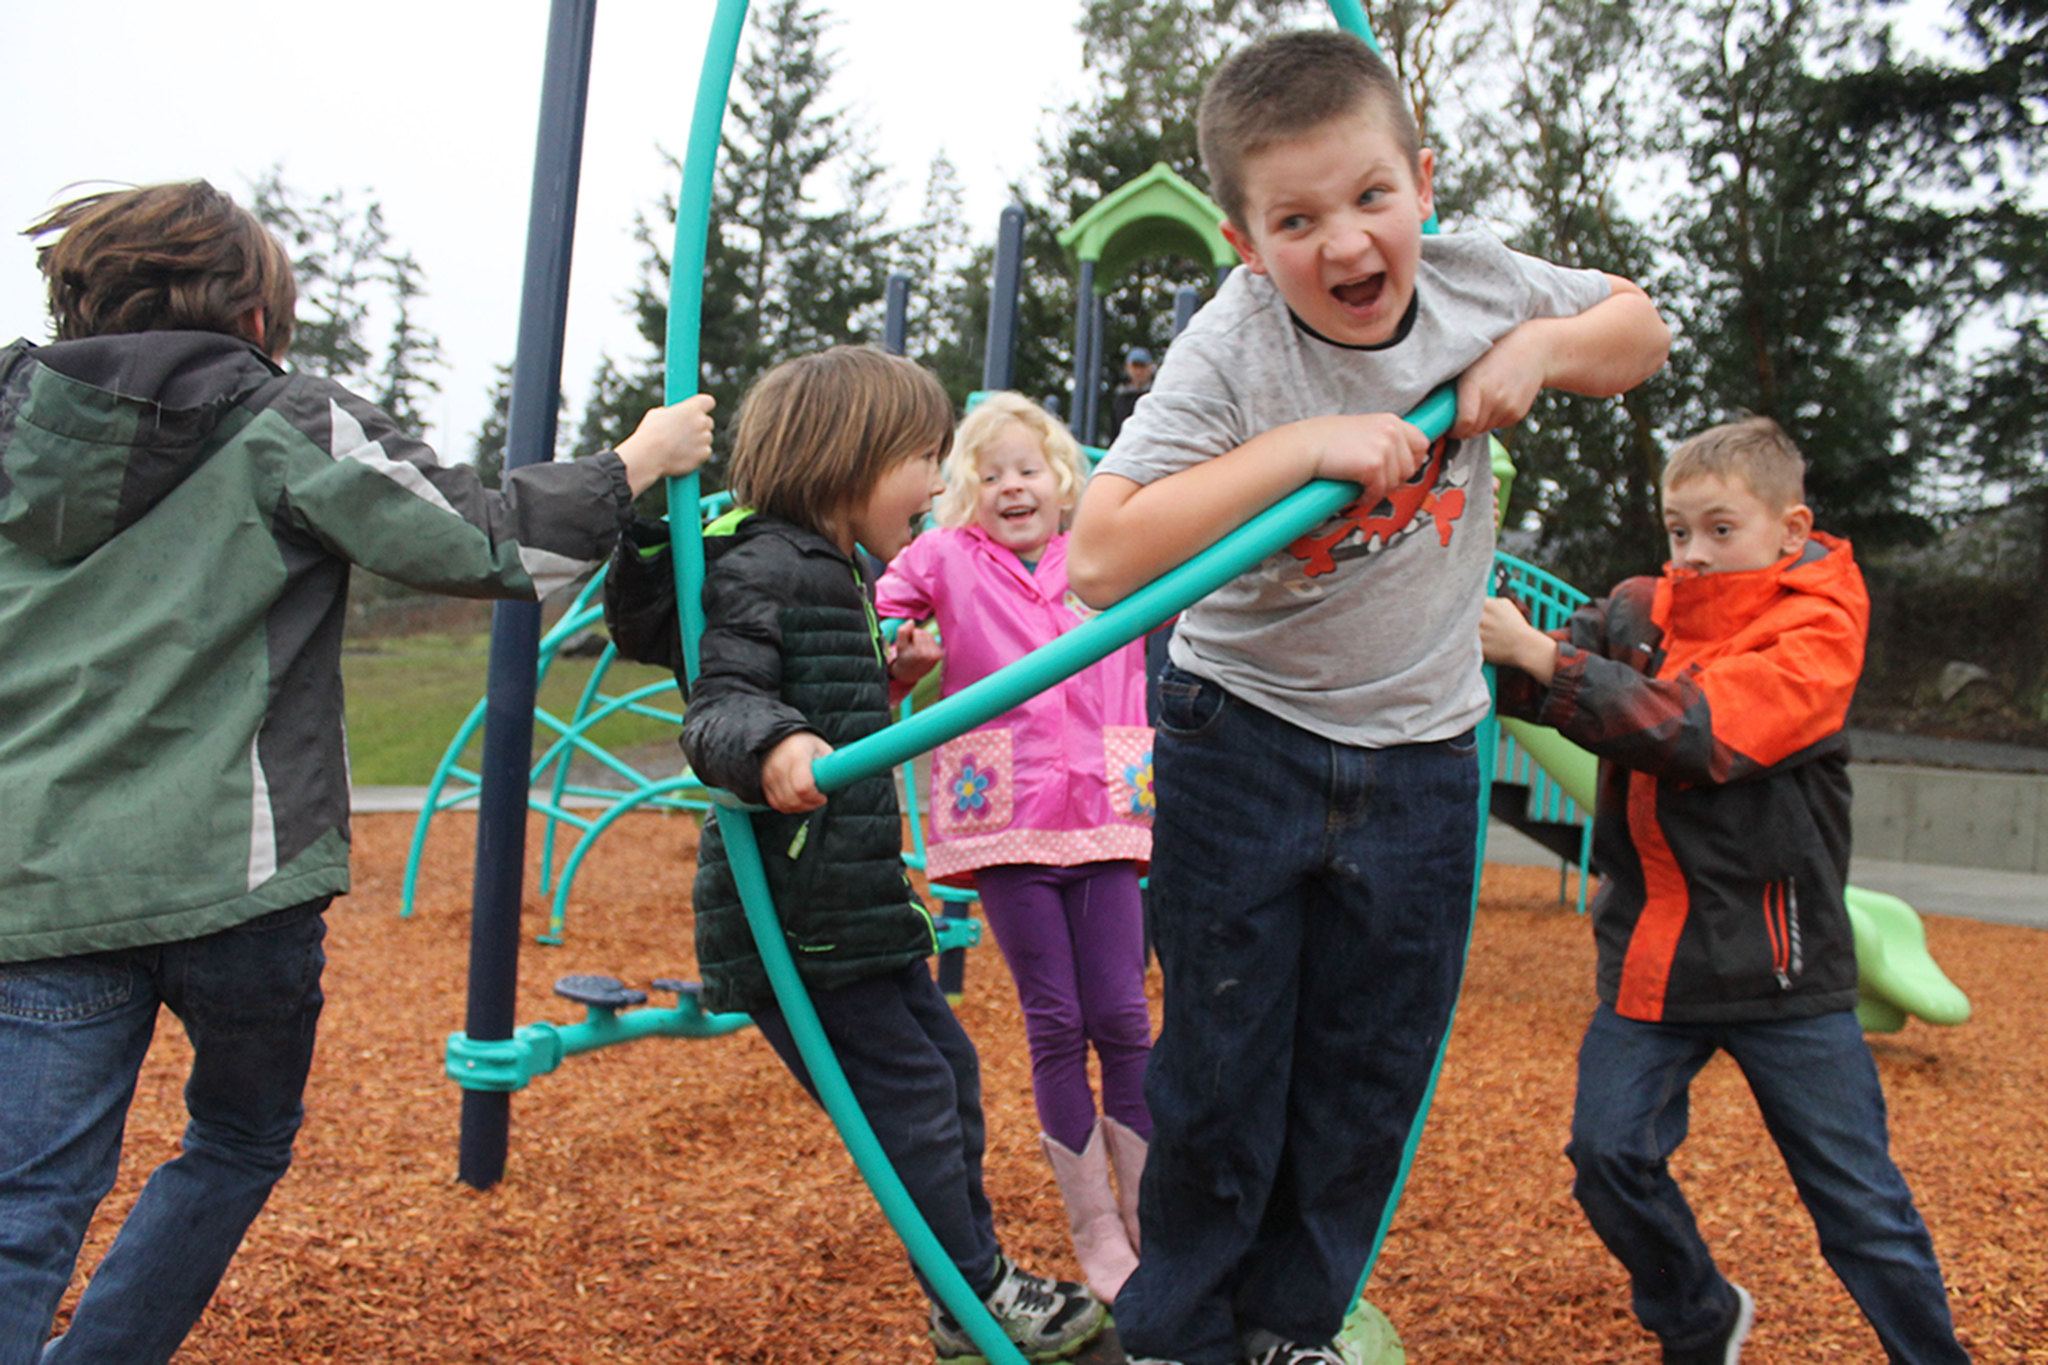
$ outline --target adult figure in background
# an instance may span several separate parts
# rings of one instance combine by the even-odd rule
[[[1155,363],[1151,352],[1143,347],[1133,347],[1127,352],[1125,362],[1125,382],[1114,391],[1110,408],[1108,439],[1112,443],[1125,422],[1130,417],[1141,397],[1151,389],[1155,371]]]

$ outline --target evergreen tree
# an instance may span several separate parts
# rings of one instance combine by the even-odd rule
[[[1075,272],[1056,242],[1059,231],[1124,184],[1160,162],[1204,188],[1194,125],[1201,90],[1223,55],[1258,34],[1307,21],[1322,8],[1300,0],[1088,0],[1078,25],[1094,94],[1065,110],[1042,142],[1036,188],[1012,187],[1028,214],[1014,384],[1032,396],[1067,394],[1072,384]],[[1117,281],[1106,299],[1098,407],[1106,411],[1106,392],[1117,380],[1121,357],[1133,345],[1159,351],[1170,340],[1174,294],[1181,285],[1212,286],[1206,261],[1141,259]]]
[[[1588,0],[1502,1],[1454,42],[1467,55],[1483,47],[1486,70],[1508,75],[1494,107],[1444,109],[1439,140],[1491,154],[1450,151],[1439,161],[1438,209],[1455,223],[1463,209],[1494,221],[1509,245],[1560,264],[1604,270],[1642,283],[1662,305],[1685,287],[1686,273],[1656,249],[1652,232],[1625,207],[1629,182],[1658,155],[1663,110],[1656,100],[1657,83],[1641,76],[1647,58],[1668,39],[1669,8]],[[1518,468],[1508,524],[1534,520],[1541,560],[1569,580],[1596,591],[1665,557],[1658,490],[1665,435],[1686,395],[1685,366],[1676,360],[1665,372],[1616,401],[1593,401],[1546,391],[1516,428],[1500,433]]]
[[[281,167],[272,166],[252,185],[252,212],[283,241],[293,261],[299,296],[291,360],[297,368],[342,382],[369,395],[411,431],[427,429],[423,404],[442,387],[432,372],[446,363],[437,337],[417,323],[415,302],[425,294],[425,272],[412,252],[396,248],[385,225],[381,204],[374,199],[362,206],[338,188],[310,199],[284,182]]]
[[[295,265],[299,294],[293,353],[295,366],[338,381],[364,385],[374,351],[369,337],[372,275],[389,245],[378,202],[359,210],[342,190],[331,190],[310,201],[284,183],[280,167],[274,165],[254,184],[252,212],[284,241]]]
[[[722,448],[746,385],[765,367],[790,355],[877,336],[894,241],[883,225],[882,169],[828,97],[838,57],[823,45],[828,26],[823,10],[800,0],[773,0],[753,11],[751,36],[739,68],[714,182],[701,319],[701,388],[718,399]],[[675,200],[664,195],[653,214],[641,216],[637,236],[648,252],[630,306],[651,355],[623,365],[607,357],[598,369],[583,420],[584,433],[618,431],[662,395],[659,357],[665,344]],[[716,486],[716,462],[706,470],[707,486]]]
[[[921,215],[900,237],[896,265],[911,281],[906,317],[906,353],[933,370],[958,405],[980,384],[986,323],[988,253],[971,249],[963,209],[964,196],[956,169],[943,151],[929,165]],[[981,276],[978,307],[972,280],[977,270]]]
[[[1919,363],[1934,371],[1941,388],[1930,400],[1946,490],[1964,513],[2013,502],[2025,541],[2014,635],[2017,693],[2048,720],[2048,596],[2038,589],[2048,572],[2048,395],[2040,381],[2048,361],[2048,196],[2038,187],[2048,152],[2048,5],[2041,0],[1962,0],[1952,12],[1958,51],[1946,59],[1881,64],[1852,83],[1843,98],[1851,123],[1866,145],[1889,151],[1895,179],[1924,200],[1940,197],[1915,248],[1935,263],[1926,273],[1934,281]]]
[[[428,395],[441,393],[442,384],[430,371],[446,362],[438,338],[418,325],[414,318],[414,301],[425,292],[420,267],[410,251],[390,253],[383,259],[394,312],[378,376],[376,402],[404,429],[423,432],[429,423],[422,406]]]
[[[1865,16],[1795,0],[1713,0],[1695,15],[1705,30],[1686,47],[1675,88],[1691,119],[1685,152],[1689,183],[1675,237],[1699,281],[1679,319],[1703,366],[1704,420],[1721,420],[1745,410],[1773,417],[1798,441],[1809,462],[1808,494],[1821,525],[1876,546],[1924,538],[1933,522],[1914,492],[1933,441],[1926,401],[1935,379],[1914,336],[1938,318],[1942,262],[1924,248],[1943,231],[1941,210],[1902,191],[1884,157],[1855,126],[1856,91],[1864,74],[1888,60],[1879,34]]]
[[[471,460],[481,482],[487,487],[498,488],[501,483],[506,454],[509,423],[511,365],[502,363],[495,367],[495,375],[490,391],[490,408],[473,439]]]

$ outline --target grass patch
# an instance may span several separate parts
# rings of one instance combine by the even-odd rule
[[[430,634],[351,641],[342,661],[352,776],[357,786],[427,784],[453,736],[484,693],[488,666],[488,634]],[[558,658],[550,667],[539,692],[539,706],[565,721],[571,716],[597,660]],[[612,750],[673,740],[677,727],[652,718],[624,715],[610,719],[589,732],[596,742]],[[604,692],[615,696],[649,683],[668,682],[667,692],[650,697],[646,703],[674,713],[681,705],[667,670],[617,661],[605,672]],[[482,737],[480,728],[461,761],[474,770],[481,756]],[[542,726],[536,729],[535,757],[556,738],[553,729]]]

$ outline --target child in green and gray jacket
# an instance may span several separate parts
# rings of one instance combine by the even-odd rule
[[[202,181],[95,194],[64,205],[33,226],[57,340],[0,348],[0,970],[0,1362],[166,1361],[199,1317],[254,1216],[289,1163],[321,1004],[323,908],[348,887],[348,785],[339,658],[351,564],[436,592],[533,600],[585,576],[607,556],[637,491],[697,468],[710,454],[709,397],[650,412],[614,452],[511,471],[490,491],[337,383],[284,370],[297,291],[286,252],[250,213]],[[183,1154],[156,1170],[58,1341],[44,1342],[94,1209],[115,1178],[125,1113],[162,1004],[178,1015],[194,1046]]]

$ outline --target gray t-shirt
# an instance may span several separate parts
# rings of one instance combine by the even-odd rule
[[[1454,737],[1482,719],[1488,707],[1478,642],[1478,618],[1494,546],[1494,500],[1487,440],[1435,444],[1422,474],[1373,508],[1354,506],[1188,609],[1173,635],[1172,662],[1309,731],[1345,744],[1374,748]],[[1150,391],[1124,426],[1098,470],[1147,484],[1219,455],[1290,421],[1334,414],[1404,413],[1477,360],[1503,335],[1531,317],[1575,315],[1609,297],[1610,284],[1598,271],[1565,269],[1509,250],[1485,234],[1459,233],[1424,237],[1413,312],[1404,335],[1380,348],[1356,348],[1328,341],[1300,326],[1269,279],[1239,267],[1172,345]]]

